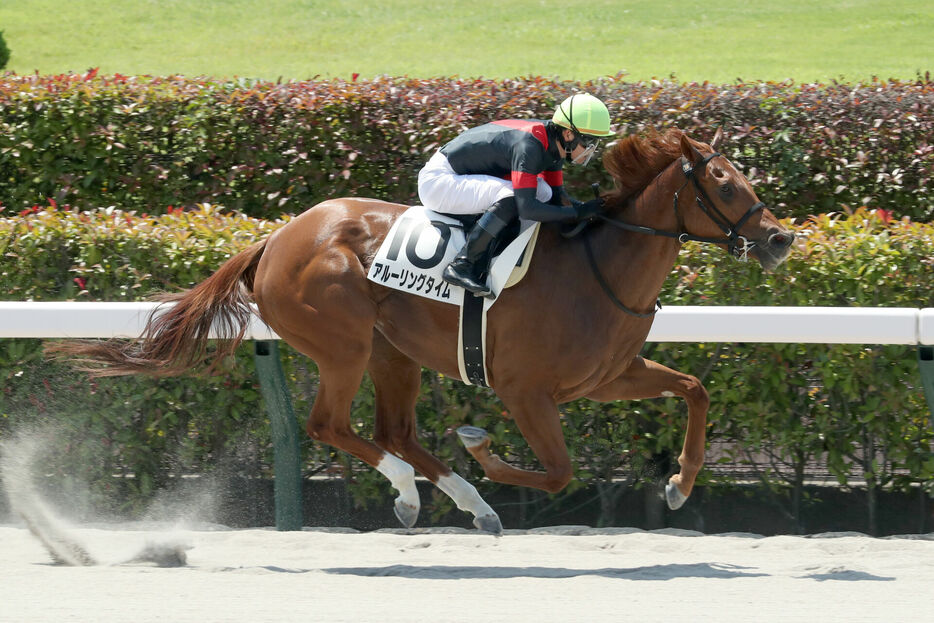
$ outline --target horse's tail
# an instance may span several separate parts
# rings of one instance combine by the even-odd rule
[[[213,329],[219,342],[209,358],[216,362],[232,354],[243,339],[252,314],[251,297],[256,268],[267,243],[263,241],[255,244],[228,260],[210,277],[187,291],[159,296],[155,300],[174,305],[157,308],[150,317],[140,337],[130,340],[115,339],[100,341],[62,341],[49,345],[46,350],[61,358],[77,358],[77,367],[94,376],[114,376],[139,373],[154,376],[177,376],[207,360],[207,342]]]

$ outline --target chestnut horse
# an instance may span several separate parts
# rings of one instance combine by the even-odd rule
[[[767,271],[784,261],[795,238],[758,199],[746,178],[716,150],[720,131],[709,146],[695,141],[677,130],[621,139],[604,155],[604,166],[615,179],[616,189],[605,194],[606,212],[572,238],[555,223],[542,226],[529,270],[522,281],[504,292],[489,312],[486,360],[489,382],[541,464],[543,471],[520,470],[490,453],[490,440],[482,429],[463,427],[460,437],[492,481],[559,492],[574,475],[560,424],[558,405],[583,398],[607,401],[679,396],[687,402],[688,417],[679,473],[671,476],[665,492],[671,509],[687,500],[703,462],[708,394],[698,379],[638,356],[651,327],[656,300],[684,241],[695,240],[721,245],[735,256],[754,256]],[[263,320],[288,344],[317,362],[321,384],[305,429],[312,438],[344,450],[379,470],[399,492],[394,509],[404,526],[414,526],[420,506],[413,470],[424,475],[473,517],[476,527],[498,534],[503,530],[498,516],[471,485],[417,443],[415,406],[421,383],[421,366],[458,378],[458,307],[390,289],[366,279],[367,273],[379,244],[406,206],[371,199],[349,198],[324,201],[226,262],[211,277],[187,291],[162,298],[176,304],[151,318],[144,334],[134,341],[62,342],[51,349],[95,363],[94,374],[178,375],[206,360],[206,344],[212,324],[225,338],[210,357],[225,357],[239,344],[254,301]],[[373,442],[357,436],[350,422],[351,403],[367,371],[375,387],[375,432]]]

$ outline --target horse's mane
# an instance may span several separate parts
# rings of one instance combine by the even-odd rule
[[[622,203],[642,190],[662,171],[681,155],[680,140],[683,132],[675,127],[663,133],[653,129],[642,135],[631,135],[615,143],[603,156],[604,167],[612,176],[616,183],[616,189],[610,193],[611,203]]]

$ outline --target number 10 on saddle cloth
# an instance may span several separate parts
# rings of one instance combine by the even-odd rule
[[[464,244],[466,239],[462,223],[456,219],[420,206],[413,206],[396,220],[374,258],[367,276],[373,282],[418,296],[461,306],[465,295],[463,288],[447,284],[441,277],[443,270]],[[490,273],[490,284],[495,297],[504,289],[517,283],[527,268],[538,230],[538,223],[523,222],[518,236],[493,261]]]

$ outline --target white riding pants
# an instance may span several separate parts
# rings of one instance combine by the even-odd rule
[[[422,205],[438,212],[452,214],[472,214],[483,213],[499,200],[513,195],[514,191],[511,181],[487,175],[476,174],[460,175],[453,170],[445,155],[438,151],[418,173],[418,193]],[[548,202],[552,196],[552,188],[539,176],[535,197],[542,202]]]

